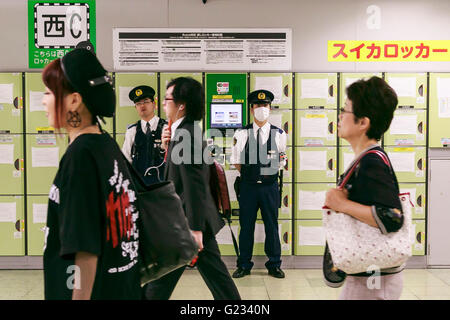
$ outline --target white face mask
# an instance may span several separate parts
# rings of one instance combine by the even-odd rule
[[[270,109],[267,107],[261,107],[254,109],[254,115],[257,120],[262,122],[267,120],[269,116],[270,112]]]

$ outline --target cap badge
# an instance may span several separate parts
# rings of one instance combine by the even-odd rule
[[[259,93],[258,94],[258,99],[262,100],[266,98],[266,97],[265,93],[261,92]]]
[[[141,89],[137,89],[135,92],[136,96],[138,96],[138,97],[142,95],[143,93]]]

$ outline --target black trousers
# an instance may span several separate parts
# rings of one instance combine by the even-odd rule
[[[210,290],[215,300],[242,300],[236,286],[221,258],[219,249],[215,237],[210,237],[207,239],[203,239],[204,248],[199,254],[197,262],[197,268],[206,284]],[[182,267],[158,279],[147,284],[143,289],[143,299],[148,300],[168,300],[173,292],[186,267]],[[190,299],[187,295],[185,299]]]

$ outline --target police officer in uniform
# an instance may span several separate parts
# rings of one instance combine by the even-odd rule
[[[146,184],[152,184],[163,180],[164,166],[164,155],[165,151],[161,148],[161,134],[164,126],[167,122],[154,114],[157,108],[154,100],[155,90],[149,86],[142,85],[134,88],[129,93],[129,99],[135,103],[136,109],[141,119],[128,127],[125,135],[125,139],[122,150],[126,157],[143,177]]]
[[[233,274],[233,278],[240,278],[250,274],[253,264],[251,260],[254,242],[254,232],[258,209],[260,209],[264,223],[265,233],[265,250],[268,260],[265,265],[270,275],[277,278],[285,278],[284,273],[281,269],[281,247],[278,229],[278,211],[281,199],[278,181],[279,170],[286,164],[286,149],[287,135],[282,129],[270,124],[268,120],[270,109],[274,96],[269,90],[258,90],[250,93],[248,97],[251,113],[254,117],[254,122],[235,133],[234,138],[234,145],[232,149],[231,162],[240,172],[240,180],[239,203],[240,209],[239,218],[241,230],[239,236],[240,256],[237,262],[237,269]]]

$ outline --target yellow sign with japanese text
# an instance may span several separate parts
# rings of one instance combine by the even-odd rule
[[[429,40],[425,41],[419,40],[392,41],[352,40],[337,41],[331,40],[328,43],[328,62],[397,62],[401,61],[410,62],[425,62],[450,61],[450,40]]]

